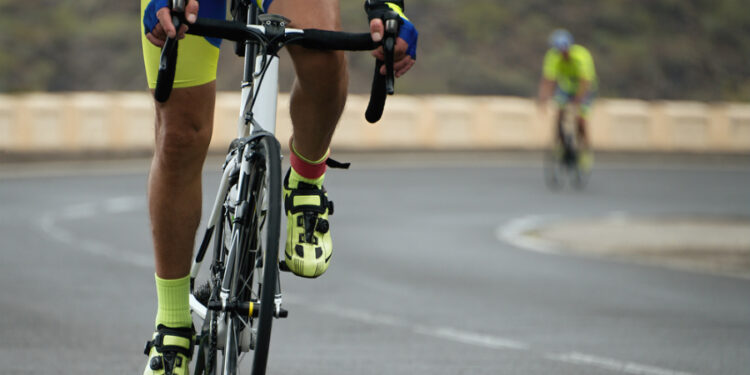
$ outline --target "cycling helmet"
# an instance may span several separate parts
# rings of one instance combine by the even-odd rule
[[[549,44],[551,48],[554,48],[560,51],[566,51],[572,46],[573,42],[573,37],[571,33],[564,29],[558,29],[553,31],[549,38]]]

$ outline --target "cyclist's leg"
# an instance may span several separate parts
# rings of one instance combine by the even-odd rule
[[[177,279],[189,274],[194,237],[200,220],[201,208],[201,171],[211,137],[212,130],[215,94],[215,81],[200,86],[174,89],[168,102],[163,104],[156,102],[156,115],[155,148],[150,171],[148,185],[149,210],[155,254],[156,275],[165,279]]]
[[[581,141],[584,148],[589,149],[591,148],[590,138],[587,130],[588,124],[588,119],[595,95],[596,94],[590,91],[583,100],[579,108],[579,111],[576,116],[577,133],[579,138]]]
[[[588,128],[588,119],[595,93],[588,93],[581,103],[576,119],[577,134],[582,146],[582,150],[579,161],[581,168],[585,171],[589,171],[593,164],[594,160]]]
[[[294,273],[308,277],[317,277],[327,269],[332,251],[332,243],[327,221],[330,210],[322,187],[330,142],[346,101],[348,79],[345,56],[341,51],[316,51],[290,45],[288,49],[293,60],[296,76],[290,99],[290,110],[293,127],[293,135],[290,141],[292,167],[285,179],[285,196],[291,197],[286,206],[288,217],[288,231],[285,251],[287,263]],[[292,20],[291,27],[340,30],[339,0],[274,0],[268,12],[281,14]]]
[[[215,78],[218,55],[218,46],[201,37],[188,36],[180,42],[174,88],[168,101],[164,104],[155,102],[155,149],[148,181],[148,197],[155,258],[158,307],[155,321],[156,331],[151,345],[147,346],[146,354],[150,356],[144,374],[165,373],[165,367],[171,369],[167,373],[186,374],[192,347],[192,321],[189,308],[189,273],[194,237],[200,219],[201,205],[201,170],[211,136],[215,95]],[[144,60],[150,89],[155,86],[160,50],[142,37]],[[201,16],[206,16],[206,11],[224,15],[224,11],[215,7],[201,7]],[[141,0],[142,12],[149,0]]]
[[[554,95],[554,99],[558,106],[558,111],[556,120],[556,124],[555,135],[558,142],[563,143],[564,133],[564,126],[566,111],[567,106],[571,99],[571,95],[562,90],[558,85]]]
[[[340,51],[323,51],[306,49],[298,46],[290,45],[288,50],[293,60],[296,76],[291,93],[290,111],[294,130],[292,141],[298,154],[310,160],[316,161],[324,157],[328,150],[334,131],[344,107],[347,93],[348,77],[344,53]],[[340,30],[339,0],[274,0],[269,8],[269,12],[283,15],[291,20],[292,27]]]

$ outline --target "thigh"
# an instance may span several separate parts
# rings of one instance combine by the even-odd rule
[[[180,88],[200,86],[215,80],[219,51],[220,40],[213,38],[206,38],[192,35],[188,35],[179,42],[178,55],[174,85],[175,88]],[[142,22],[141,25],[141,36],[144,61],[149,88],[155,88],[161,49],[148,42],[145,36]],[[216,18],[224,19],[226,10],[224,0],[206,0],[201,2],[199,17]],[[141,0],[141,20],[147,4],[150,0]]]
[[[333,30],[341,30],[339,0],[273,0],[268,8],[268,13],[279,14],[291,20],[290,27],[297,28],[313,28]]]

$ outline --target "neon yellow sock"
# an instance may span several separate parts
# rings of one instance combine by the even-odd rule
[[[299,182],[304,182],[310,184],[316,185],[320,188],[323,184],[325,176],[325,174],[316,179],[312,179],[306,178],[302,176],[293,169],[295,168],[291,168],[290,178],[289,176],[290,187],[295,188]]]
[[[161,324],[173,328],[190,327],[192,323],[189,304],[190,282],[190,275],[177,279],[163,279],[155,275],[158,302],[158,306],[155,324],[156,327]]]

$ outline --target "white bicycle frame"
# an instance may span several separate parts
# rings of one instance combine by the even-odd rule
[[[238,121],[238,138],[248,137],[253,131],[261,129],[275,135],[276,115],[278,91],[278,57],[267,55],[269,65],[266,70],[262,85],[257,85],[257,82],[243,85],[241,109]],[[206,225],[206,230],[210,231],[217,225],[221,212],[222,205],[229,191],[229,178],[238,166],[237,158],[232,158],[228,162],[223,172],[210,216]],[[206,308],[191,293],[190,298],[190,305],[194,312],[204,320],[206,313]],[[191,278],[195,279],[199,274],[202,263],[194,260],[191,269]],[[239,165],[240,173],[249,173],[250,165],[248,158],[239,158],[243,161]],[[255,110],[251,114],[247,110],[255,95],[258,95],[254,106]],[[257,69],[262,69],[261,62],[263,56],[258,56],[256,65]],[[222,291],[222,302],[226,302],[226,294]],[[252,115],[250,122],[245,120],[247,114]],[[230,248],[230,253],[227,258],[232,259],[233,255]],[[235,202],[240,197],[234,197]],[[258,77],[253,80],[258,81]],[[245,152],[250,151],[246,148]]]
[[[237,126],[237,138],[243,138],[250,136],[255,132],[262,131],[275,134],[278,91],[278,75],[279,67],[278,56],[260,54],[255,59],[254,71],[250,75],[251,79],[242,83],[241,94],[241,106]],[[242,151],[242,155],[228,160],[225,166],[211,212],[206,225],[206,234],[209,239],[221,219],[222,207],[230,191],[229,181],[231,175],[239,170],[241,176],[250,174],[251,165],[249,155],[252,151],[250,147],[245,147]],[[226,312],[221,312],[218,317],[217,347],[223,348],[226,340],[227,325]],[[205,320],[207,313],[207,308],[191,293],[189,297],[190,307],[195,314]],[[226,257],[226,266],[232,265],[238,250],[237,239],[232,237],[232,244]],[[244,330],[240,342],[240,347],[245,351],[249,350],[251,338],[250,330]],[[199,261],[195,258],[191,267],[191,279],[195,280],[200,271],[203,259]],[[222,305],[226,305],[229,298],[229,290],[222,288],[219,294]],[[278,289],[274,303],[277,312],[281,310],[282,297]],[[238,196],[230,197],[230,201],[239,202],[239,192],[243,189],[239,187],[231,191]],[[221,285],[227,285],[232,272],[225,272],[224,279]],[[263,280],[262,269],[256,269],[255,277]],[[248,27],[263,29],[262,26],[248,25]],[[246,54],[252,53],[252,48],[247,48]],[[297,32],[293,29],[287,29],[287,32]],[[264,211],[267,202],[263,199]],[[240,179],[240,185],[244,179]]]

